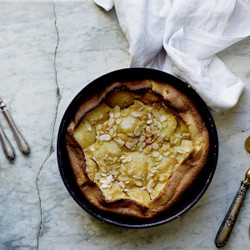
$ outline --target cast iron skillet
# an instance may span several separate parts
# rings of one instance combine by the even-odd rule
[[[57,154],[59,169],[62,179],[68,191],[75,201],[89,214],[102,221],[115,225],[128,228],[145,228],[160,225],[181,216],[197,203],[208,187],[214,174],[216,167],[218,155],[218,139],[215,124],[208,107],[197,93],[187,84],[169,74],[157,70],[142,68],[126,68],[106,74],[93,81],[80,91],[78,95],[73,100],[68,107],[62,119],[58,133],[57,150]],[[69,163],[69,161],[66,149],[66,131],[69,124],[82,101],[96,91],[109,85],[116,81],[142,80],[144,79],[150,79],[170,84],[184,93],[190,98],[192,99],[204,120],[208,128],[210,140],[210,148],[208,160],[206,165],[195,181],[184,194],[180,200],[172,207],[159,215],[150,219],[139,219],[122,216],[99,210],[93,206],[85,199],[77,185]]]

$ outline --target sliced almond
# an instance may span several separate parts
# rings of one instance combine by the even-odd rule
[[[159,135],[159,137],[157,139],[158,142],[160,142],[164,141],[164,136],[163,135]]]
[[[113,177],[114,176],[110,175],[106,178],[106,181],[109,185],[112,181],[113,179]]]
[[[136,186],[142,187],[140,186],[142,186],[142,182],[137,180],[138,181],[135,181]]]
[[[144,148],[146,145],[147,144],[143,141],[142,143],[141,141],[137,144],[139,148]]]
[[[116,176],[119,172],[115,170],[113,170],[109,171],[110,174],[115,176],[115,174]]]
[[[179,147],[179,149],[178,147],[176,151],[181,154],[182,154],[186,153],[185,149],[183,149]]]
[[[116,112],[120,112],[120,107],[116,105],[114,108],[115,113]]]
[[[160,155],[160,153],[156,151],[155,150],[152,154],[153,157],[159,157]]]
[[[100,180],[99,181],[103,184],[107,184],[106,179],[104,178],[100,178]]]
[[[107,169],[105,167],[101,167],[101,171],[105,173],[107,172]]]
[[[157,159],[159,161],[161,161],[163,157],[161,154]]]
[[[114,124],[115,120],[114,118],[110,118],[108,122],[108,125],[111,126]]]
[[[142,141],[140,142],[145,141],[146,137],[143,135],[139,138],[139,141]]]
[[[122,163],[126,163],[127,162],[127,158],[124,158],[122,161]]]
[[[163,153],[164,156],[168,156],[170,152],[168,151],[167,151]]]
[[[85,125],[88,131],[91,131],[92,130],[91,125],[88,121],[85,121]]]
[[[162,129],[162,126],[158,121],[157,125],[158,129]]]
[[[154,168],[150,171],[153,173],[154,173],[158,170],[155,168]]]
[[[98,138],[102,141],[109,141],[111,138],[109,134],[104,134],[102,135]]]
[[[126,142],[125,145],[128,149],[132,149],[132,148],[134,144],[130,142]]]
[[[104,185],[103,183],[100,187],[104,189],[111,187],[109,185],[104,183]]]
[[[115,119],[116,118],[120,116],[120,112],[116,112],[114,115]]]
[[[148,192],[151,193],[152,191],[152,186],[154,181],[152,178],[148,183],[146,189],[147,187]]]
[[[111,128],[109,132],[111,136],[114,135],[114,130],[112,129]]]
[[[162,116],[161,115],[159,119],[161,123],[162,122],[163,122],[167,120],[167,117],[163,115]]]
[[[114,141],[121,147],[125,145],[125,141],[124,141],[120,138],[114,138]]]
[[[120,124],[121,123],[121,119],[119,118],[117,119],[116,120],[116,124]]]
[[[148,125],[146,128],[146,132],[151,133],[151,129]]]
[[[140,177],[141,177],[143,173],[140,171],[136,174]]]
[[[157,150],[159,147],[159,146],[155,141],[152,145],[153,149]]]
[[[128,172],[128,175],[132,175],[133,174],[133,170],[131,168]]]
[[[125,186],[124,182],[120,181],[119,184],[122,188],[125,188]]]
[[[100,173],[96,173],[95,178],[97,180],[99,180],[101,178],[101,174]]]
[[[136,136],[140,136],[141,132],[141,130],[139,126],[137,126],[134,131],[134,135]]]
[[[127,156],[127,161],[130,162],[132,161],[132,156],[130,155]]]
[[[134,111],[131,113],[132,117],[136,118],[141,116],[142,115],[138,112]]]

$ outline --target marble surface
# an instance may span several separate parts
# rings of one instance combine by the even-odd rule
[[[213,114],[219,134],[220,151],[217,169],[210,187],[200,201],[185,215],[167,224],[152,228],[140,230],[125,229],[103,223],[87,214],[76,204],[68,193],[61,179],[58,169],[56,157],[56,140],[59,123],[65,110],[72,99],[88,82],[105,73],[121,68],[127,67],[129,61],[128,42],[120,30],[114,9],[107,14],[89,0],[73,1],[19,1],[0,1],[0,94],[9,108],[20,129],[30,143],[32,151],[29,157],[22,156],[13,140],[13,137],[2,115],[0,115],[0,123],[13,143],[17,156],[13,163],[8,162],[0,150],[0,249],[113,249],[215,249],[214,240],[218,228],[249,165],[250,155],[244,150],[244,140],[250,133],[250,38],[244,40],[222,52],[219,56],[231,70],[235,74],[246,83],[246,87],[236,107],[228,111]],[[250,249],[248,229],[250,222],[250,194],[248,194],[230,239],[225,249]]]

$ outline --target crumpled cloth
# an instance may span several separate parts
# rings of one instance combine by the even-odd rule
[[[245,85],[241,80],[231,73],[220,59],[215,54],[250,35],[250,2],[246,0],[145,0],[94,0],[96,4],[108,11],[115,7],[119,23],[128,40],[130,46],[129,51],[131,56],[130,67],[146,67],[158,69],[171,74],[190,84],[201,96],[211,108],[215,110],[228,109],[235,106],[243,90]]]

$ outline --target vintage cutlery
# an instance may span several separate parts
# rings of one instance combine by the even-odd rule
[[[242,182],[240,187],[228,211],[219,229],[215,239],[215,244],[217,248],[223,247],[227,242],[231,233],[236,220],[248,189],[250,185],[250,167],[246,173],[245,180],[243,181]]]
[[[0,125],[0,142],[1,142],[4,153],[7,159],[11,161],[15,159],[15,152],[12,146],[3,130],[1,124]]]
[[[28,155],[30,152],[30,148],[27,142],[21,133],[18,129],[11,115],[6,106],[6,105],[0,97],[0,109],[1,109],[3,114],[7,121],[11,129],[18,146],[18,147],[23,154]]]

